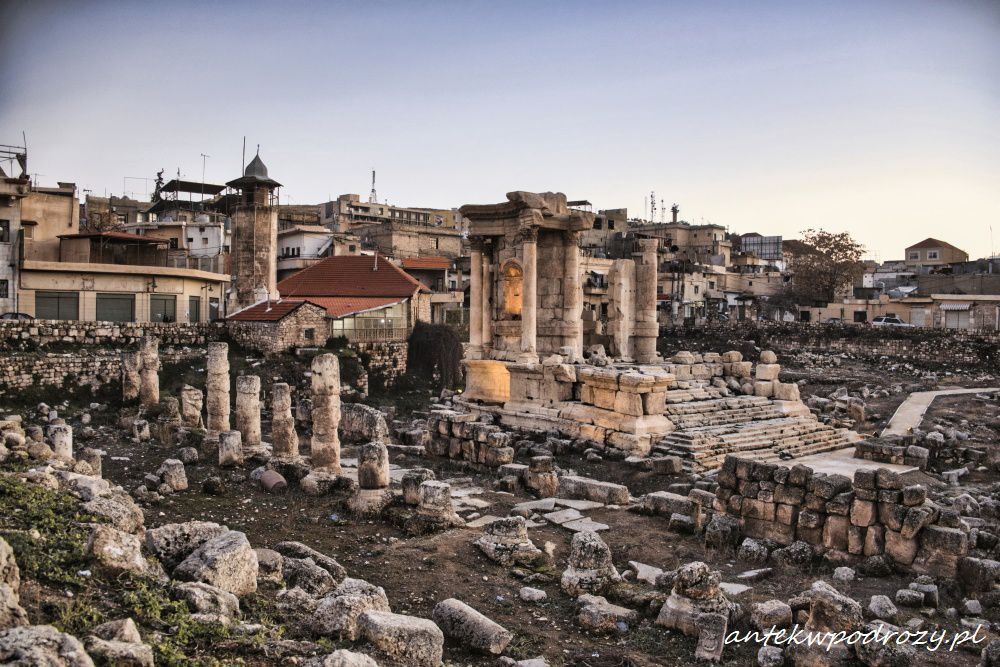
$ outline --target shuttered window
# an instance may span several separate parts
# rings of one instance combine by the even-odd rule
[[[35,317],[39,319],[62,320],[79,320],[79,296],[78,292],[37,291],[35,295]]]
[[[97,294],[96,299],[96,318],[98,321],[117,322],[129,322],[134,321],[135,307],[135,296],[132,294]]]
[[[176,297],[172,295],[150,295],[150,321],[157,322],[176,322]]]
[[[189,322],[193,323],[197,323],[201,321],[200,317],[201,315],[201,298],[197,296],[189,296]]]

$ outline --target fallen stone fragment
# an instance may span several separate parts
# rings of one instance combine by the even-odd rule
[[[463,602],[451,598],[438,603],[433,610],[432,618],[446,636],[452,638],[469,647],[482,652],[500,655],[513,638],[513,634],[501,626]]]
[[[257,588],[258,565],[256,556],[245,534],[237,531],[230,531],[204,543],[182,562],[174,571],[174,576],[181,580],[199,581],[213,585],[239,596],[255,592]]]
[[[379,611],[366,611],[358,619],[359,635],[372,644],[375,648],[393,659],[398,660],[409,667],[439,667],[443,653],[444,636],[440,628],[432,621],[416,617]]]

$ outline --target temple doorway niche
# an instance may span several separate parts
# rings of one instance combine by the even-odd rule
[[[523,292],[523,269],[517,262],[511,261],[503,266],[500,279],[501,283],[501,311],[504,319],[521,319]]]

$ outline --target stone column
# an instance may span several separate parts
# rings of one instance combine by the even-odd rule
[[[228,353],[228,344],[223,342],[213,342],[208,344],[207,370],[207,430],[211,433],[216,434],[230,430],[230,385]]]
[[[192,428],[200,429],[204,427],[204,423],[202,413],[204,402],[204,396],[202,390],[189,385],[184,385],[181,390],[180,395],[180,405],[182,420],[185,426]]]
[[[138,351],[126,351],[121,354],[122,368],[122,388],[124,401],[133,401],[139,397],[140,379],[140,357]]]
[[[521,327],[521,354],[517,360],[522,363],[538,363],[537,344],[537,246],[538,230],[534,227],[528,227],[521,230],[518,235],[522,250],[522,267],[523,271],[522,286]]]
[[[158,339],[150,336],[145,336],[140,340],[139,360],[139,373],[140,383],[139,390],[140,402],[143,407],[153,407],[159,403],[159,382],[158,373],[160,366],[158,351]]]
[[[166,397],[161,401],[161,413],[157,420],[157,424],[158,437],[162,445],[169,446],[173,444],[175,434],[182,423],[178,398]]]
[[[272,387],[272,430],[273,454],[275,458],[284,459],[295,458],[299,456],[299,442],[292,413],[291,387],[286,383],[275,383]]]
[[[564,310],[563,319],[567,332],[564,344],[573,348],[576,356],[582,356],[583,350],[582,306],[583,300],[582,283],[580,273],[580,233],[575,231],[569,231],[564,233],[564,253],[563,300]]]
[[[489,246],[484,246],[481,261],[481,301],[480,305],[481,311],[481,327],[482,345],[484,349],[484,356],[486,356],[485,351],[492,347],[492,314],[491,299],[492,287],[490,274],[491,274],[491,250]]]
[[[389,460],[387,446],[379,440],[362,445],[359,449],[358,480],[359,488],[355,494],[349,502],[349,507],[355,514],[368,515],[380,512],[392,501],[392,493],[389,488],[390,482]]]
[[[340,396],[340,383],[339,360],[334,354],[323,354],[314,358],[311,365],[313,402],[312,413],[312,424],[313,432],[311,448],[311,460],[314,467],[336,473],[340,473],[340,446],[338,430],[341,415]]]
[[[657,294],[658,260],[657,253],[658,239],[643,239],[636,241],[636,285],[635,304],[636,320],[634,328],[634,348],[636,361],[640,363],[650,363],[656,360],[656,342],[659,332],[656,307],[657,303]]]
[[[242,435],[243,448],[252,449],[261,446],[261,421],[260,398],[261,381],[259,376],[249,375],[247,376],[237,376],[236,381],[235,427]]]
[[[218,454],[219,456],[219,465],[223,467],[243,464],[244,458],[241,435],[239,431],[224,431],[219,434]]]
[[[469,315],[470,329],[470,335],[469,358],[475,359],[481,357],[483,334],[482,326],[483,322],[482,313],[482,248],[480,240],[476,239],[472,241],[471,250],[470,275],[470,311]]]
[[[60,424],[49,427],[49,435],[53,451],[56,458],[65,461],[73,461],[73,434],[71,426],[64,424]]]

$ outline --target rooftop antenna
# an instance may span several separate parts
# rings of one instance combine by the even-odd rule
[[[206,162],[207,158],[212,157],[206,154],[202,153],[200,154],[203,159],[203,166],[202,181],[201,194],[203,200],[204,198],[205,174]]]
[[[651,222],[655,223],[656,210],[657,208],[655,195],[655,191],[650,191],[650,213],[649,217]]]
[[[660,204],[660,210],[661,218],[660,222],[663,223],[665,222],[665,210],[666,212],[664,200],[661,197]]]
[[[244,174],[246,165],[245,161],[246,139],[245,134],[243,138],[242,158],[242,162],[241,166],[240,175]]]
[[[376,192],[375,183],[376,173],[374,168],[372,171],[372,185],[370,194],[369,199],[369,204],[377,204],[377,196]]]

